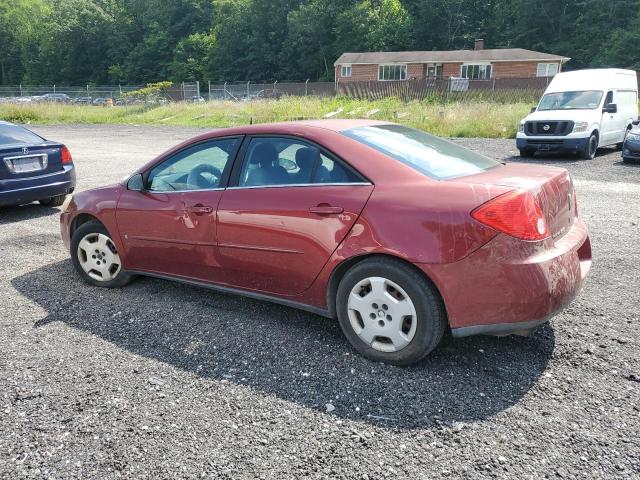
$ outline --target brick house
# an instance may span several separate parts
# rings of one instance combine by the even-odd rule
[[[551,54],[516,48],[508,49],[485,49],[483,39],[477,39],[474,50],[435,51],[343,53],[334,64],[336,83],[371,81],[399,81],[411,79],[444,78],[466,78],[470,80],[484,80],[510,78],[550,77],[561,71],[562,67],[570,58]]]

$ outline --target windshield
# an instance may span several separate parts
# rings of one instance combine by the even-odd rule
[[[538,108],[539,111],[558,110],[583,109],[597,109],[603,96],[603,91],[593,91],[573,91],[553,93],[544,95]]]
[[[399,125],[379,125],[349,129],[341,133],[377,150],[396,160],[408,165],[426,176],[440,180],[455,177],[470,175],[500,166],[500,163],[466,149],[448,141],[422,131]]]
[[[19,126],[10,124],[4,124],[0,122],[0,145],[21,144],[39,144],[43,142],[43,139],[30,131]]]

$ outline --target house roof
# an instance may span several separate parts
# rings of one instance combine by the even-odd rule
[[[511,49],[456,50],[448,51],[417,51],[395,52],[377,52],[343,53],[334,64],[334,66],[342,64],[372,64],[395,63],[439,63],[462,62],[491,62],[514,61],[559,61],[563,63],[567,62],[571,58],[546,53],[517,48]]]

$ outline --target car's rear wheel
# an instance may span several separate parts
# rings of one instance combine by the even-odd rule
[[[56,196],[49,198],[39,200],[39,203],[44,206],[54,207],[58,207],[63,205],[65,201],[66,197],[66,195],[58,195],[60,196]]]
[[[402,262],[393,259],[378,257],[359,263],[348,271],[339,284],[336,301],[336,305],[339,322],[345,335],[352,345],[363,355],[372,360],[399,365],[407,365],[417,362],[433,350],[441,340],[447,324],[445,309],[436,288],[421,274]]]
[[[71,242],[71,256],[74,267],[86,282],[96,286],[111,288],[123,286],[131,280],[132,276],[123,270],[121,260],[114,242],[106,228],[100,222],[92,221],[82,225],[74,232]]]

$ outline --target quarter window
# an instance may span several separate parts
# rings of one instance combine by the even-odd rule
[[[463,78],[476,80],[477,79],[482,80],[486,79],[490,79],[492,75],[492,65],[488,64],[468,64],[461,67],[461,77]]]
[[[362,178],[348,167],[322,153],[319,148],[300,140],[282,137],[258,137],[252,139],[247,149],[239,179],[239,186],[246,187],[322,184],[334,184],[363,182]]]
[[[341,77],[351,77],[352,75],[352,66],[350,65],[342,65],[341,68]]]
[[[558,72],[558,64],[554,63],[539,63],[537,66],[537,77],[551,77],[555,76]]]
[[[148,176],[147,183],[149,191],[162,192],[217,189],[221,187],[221,181],[223,174],[239,143],[240,139],[236,138],[228,138],[202,143],[185,149],[179,152],[152,169]]]
[[[378,80],[383,81],[406,80],[407,65],[380,65],[379,69]]]

